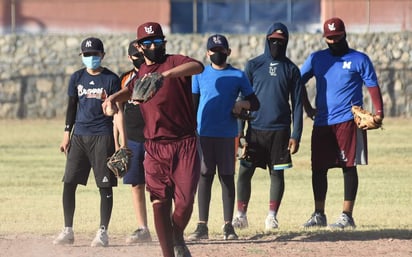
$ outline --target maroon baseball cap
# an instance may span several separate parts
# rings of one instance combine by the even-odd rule
[[[279,39],[286,40],[286,36],[284,32],[285,31],[280,30],[282,29],[278,29],[274,31],[273,32],[273,33],[268,36],[269,39],[274,38]]]
[[[162,30],[161,25],[155,22],[148,22],[141,25],[137,28],[137,39],[138,41],[142,41],[144,39],[151,37],[159,37],[164,38],[164,35]]]
[[[345,27],[344,22],[339,18],[335,17],[325,21],[324,26],[324,31],[323,36],[326,37],[341,35],[345,34]]]

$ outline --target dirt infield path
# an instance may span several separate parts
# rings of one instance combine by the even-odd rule
[[[362,233],[354,232],[350,233],[342,232],[322,234],[291,234],[282,236],[276,235],[256,236],[260,239],[242,239],[230,242],[214,239],[197,242],[187,242],[193,257],[249,257],[260,256],[293,257],[297,256],[314,257],[354,256],[361,257],[377,256],[394,257],[412,256],[412,231],[403,231],[399,235],[395,233],[383,235],[379,233],[367,232]],[[110,236],[110,246],[106,248],[93,248],[89,246],[92,237],[77,237],[73,246],[56,246],[52,245],[53,236],[15,235],[0,235],[0,256],[9,257],[87,257],[91,256],[104,257],[161,257],[161,252],[157,241],[147,244],[134,245],[130,246],[124,243],[124,237]]]

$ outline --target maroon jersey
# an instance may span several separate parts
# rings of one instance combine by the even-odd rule
[[[195,135],[196,125],[196,117],[192,99],[191,80],[191,76],[186,77],[168,78],[163,80],[163,85],[153,98],[149,101],[140,105],[142,114],[145,121],[144,136],[147,140],[158,140],[173,141]],[[140,67],[139,73],[139,77],[142,77],[146,74],[156,72],[161,73],[168,70],[185,63],[198,61],[189,57],[181,55],[167,55],[165,62],[148,66],[144,64]],[[133,90],[131,87],[129,90]]]

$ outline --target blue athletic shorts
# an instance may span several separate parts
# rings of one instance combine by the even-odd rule
[[[129,169],[125,176],[123,178],[123,183],[126,184],[130,184],[134,185],[145,184],[145,173],[143,163],[145,154],[144,143],[142,142],[138,142],[130,140],[128,140],[127,143],[128,147],[132,152],[132,157],[130,161],[130,164]]]

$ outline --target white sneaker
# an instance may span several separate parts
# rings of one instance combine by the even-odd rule
[[[72,228],[70,227],[65,227],[59,235],[54,239],[53,244],[58,245],[64,245],[73,244],[74,242],[74,233]]]
[[[243,229],[248,227],[248,223],[247,216],[245,215],[242,215],[235,217],[232,222],[232,225],[234,228]]]
[[[277,229],[278,227],[278,222],[275,216],[273,215],[268,215],[265,221],[265,228],[267,231],[270,230]]]
[[[96,235],[91,244],[92,247],[104,247],[108,246],[109,243],[108,238],[107,230],[103,227],[102,227],[97,231]]]

